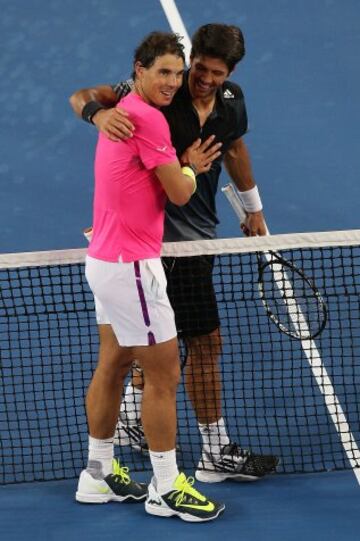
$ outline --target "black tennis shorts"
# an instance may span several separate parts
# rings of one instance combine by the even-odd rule
[[[175,314],[176,327],[180,338],[199,336],[209,334],[220,326],[218,311],[212,276],[214,261],[214,256],[201,255],[203,256],[183,257],[178,257],[174,258],[166,257],[162,258],[162,260],[167,279],[167,293]]]

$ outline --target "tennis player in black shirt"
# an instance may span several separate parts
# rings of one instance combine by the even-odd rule
[[[252,173],[249,155],[243,139],[248,125],[244,96],[240,87],[227,79],[245,53],[242,31],[236,26],[220,24],[208,24],[199,28],[193,36],[189,70],[184,78],[183,84],[170,105],[161,109],[169,124],[173,143],[181,163],[191,165],[191,157],[195,152],[209,157],[208,170],[197,176],[197,190],[187,205],[180,207],[167,203],[164,241],[185,241],[215,238],[218,221],[215,201],[222,162],[240,193],[248,215],[244,228],[247,235],[264,235],[266,231],[260,196]],[[277,457],[257,455],[230,440],[221,410],[222,385],[219,364],[221,349],[220,324],[212,278],[213,259],[207,255],[189,258],[163,259],[168,282],[168,294],[175,313],[178,334],[186,346],[185,382],[188,395],[194,408],[203,442],[202,455],[196,473],[197,479],[204,482],[219,482],[226,479],[241,480],[254,480],[274,471],[278,462]],[[75,92],[69,100],[76,114],[94,125],[114,141],[131,137],[134,127],[126,113],[115,106],[132,88],[132,79],[115,85],[104,85]],[[141,386],[134,377],[126,391],[119,422],[120,444],[129,444],[138,449],[146,448],[139,416],[141,397]],[[101,314],[97,313],[99,325],[108,324]],[[117,355],[113,348],[111,354]]]

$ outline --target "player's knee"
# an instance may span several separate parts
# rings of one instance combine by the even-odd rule
[[[102,378],[109,386],[121,384],[128,373],[130,369],[131,365],[131,359],[127,359],[120,356],[112,358],[104,359],[102,363],[100,359],[97,369],[97,371]]]
[[[177,387],[180,381],[180,368],[178,363],[173,363],[165,369],[152,371],[150,375],[145,377],[145,385],[149,384],[155,388],[157,392],[162,394],[166,393],[172,394],[176,393]]]

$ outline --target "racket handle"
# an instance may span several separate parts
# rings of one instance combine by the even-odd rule
[[[91,241],[93,232],[93,228],[91,227],[89,227],[84,230],[83,229],[83,233],[85,237],[88,241],[89,242]]]
[[[242,224],[246,219],[246,212],[241,201],[239,196],[235,190],[234,186],[231,184],[226,184],[221,190],[227,198],[235,213],[238,217]]]
[[[220,188],[228,200],[239,219],[240,223],[244,223],[246,219],[247,215],[245,209],[238,193],[235,188],[232,184],[228,183],[224,187]],[[266,231],[266,235],[270,234],[265,222]]]

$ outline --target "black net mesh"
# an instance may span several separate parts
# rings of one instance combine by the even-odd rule
[[[279,331],[269,318],[260,299],[257,281],[258,263],[256,253],[224,253],[214,256],[212,274],[220,323],[220,339],[215,330],[209,339],[180,339],[182,363],[184,376],[178,391],[178,461],[181,468],[193,471],[201,455],[201,440],[192,401],[203,419],[220,414],[224,417],[231,440],[257,453],[280,456],[279,473],[316,472],[360,466],[359,453],[356,443],[360,441],[359,415],[360,345],[359,291],[360,287],[360,248],[356,246],[338,246],[329,248],[305,248],[280,251],[281,255],[296,264],[317,286],[328,308],[328,320],[325,328],[315,340],[296,340]],[[85,464],[87,451],[87,426],[84,405],[85,393],[96,365],[98,341],[93,299],[85,279],[83,262],[69,264],[54,264],[0,269],[0,457],[0,484],[76,477]],[[149,470],[151,466],[147,456],[128,444],[122,431],[122,445],[116,450],[122,462],[134,470]],[[138,430],[132,423],[141,411],[129,411],[125,428],[136,436]],[[197,305],[192,317],[205,323],[210,309]],[[189,290],[179,282],[178,305],[189,303]],[[203,285],[197,276],[191,280],[200,291]],[[185,392],[185,378],[190,392]],[[187,258],[181,258],[185,267]]]

